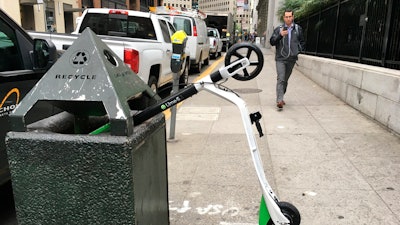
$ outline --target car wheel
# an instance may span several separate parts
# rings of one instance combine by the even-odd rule
[[[204,61],[204,65],[209,65],[209,63],[210,55],[208,55],[206,59]]]
[[[200,58],[198,64],[195,65],[196,67],[195,66],[196,72],[200,73],[202,68],[202,64],[201,55],[200,53]]]
[[[150,76],[149,78],[148,85],[154,92],[154,94],[147,95],[143,95],[139,98],[134,99],[134,101],[128,101],[128,103],[131,109],[142,110],[154,104],[154,100],[152,98],[156,95],[158,90],[157,85],[157,78],[153,76]]]
[[[157,82],[157,78],[154,76],[150,76],[148,82],[148,86],[155,92],[153,93],[157,93],[158,91]]]

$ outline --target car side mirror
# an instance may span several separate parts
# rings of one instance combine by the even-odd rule
[[[41,39],[34,39],[33,59],[34,63],[34,70],[41,70],[45,69],[46,70],[50,68],[57,60],[58,56],[57,55],[57,50],[55,46],[52,41]]]

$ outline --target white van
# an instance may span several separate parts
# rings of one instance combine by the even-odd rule
[[[209,58],[210,44],[209,39],[207,33],[207,29],[205,21],[197,16],[193,16],[181,14],[177,15],[162,15],[170,19],[174,26],[176,30],[184,30],[188,37],[187,41],[186,46],[190,53],[190,64],[197,72],[201,72],[202,65],[209,65]]]

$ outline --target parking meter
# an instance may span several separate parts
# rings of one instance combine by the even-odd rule
[[[174,79],[173,80],[173,85],[172,94],[174,94],[178,92],[179,88],[179,78],[178,73],[181,69],[182,68],[182,64],[185,60],[185,49],[187,40],[187,36],[185,32],[182,30],[180,30],[176,32],[171,36],[172,47],[173,45],[173,51],[171,59],[171,65],[170,63],[171,70],[174,74],[173,75]],[[173,106],[171,109],[170,131],[170,135],[169,139],[174,141],[175,135],[176,112],[176,106]]]
[[[171,40],[173,45],[173,52],[171,60],[171,68],[172,72],[177,73],[181,70],[182,63],[184,62],[185,54],[185,49],[187,40],[187,36],[185,32],[182,30],[180,30],[176,32],[171,36]]]

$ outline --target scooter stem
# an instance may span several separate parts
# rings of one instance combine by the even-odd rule
[[[262,162],[253,130],[250,119],[249,114],[245,101],[235,94],[235,93],[219,89],[212,82],[209,76],[208,76],[198,81],[196,89],[199,91],[203,89],[209,92],[227,100],[231,102],[237,106],[240,112],[242,120],[244,126],[249,147],[253,162],[262,191],[262,193],[272,220],[277,225],[289,225],[290,221],[283,215],[278,205],[277,206],[278,198],[274,193],[266,178],[264,171]]]
[[[189,86],[177,93],[147,108],[137,115],[133,116],[134,122],[135,125],[139,124],[159,113],[198,93],[200,90],[205,90],[229,101],[236,105],[239,109],[245,130],[248,143],[253,162],[262,191],[262,194],[266,203],[268,211],[273,222],[277,225],[290,225],[290,221],[283,215],[278,205],[277,206],[278,199],[266,179],[260,155],[252,127],[249,113],[244,100],[234,93],[216,87],[215,83],[225,78],[231,77],[251,64],[247,58],[242,58],[225,67],[223,67],[217,71],[203,78],[194,84]]]

